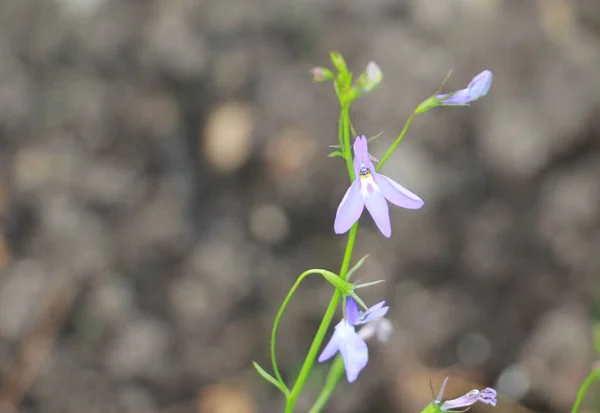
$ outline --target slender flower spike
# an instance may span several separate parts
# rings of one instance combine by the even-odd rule
[[[391,234],[391,225],[387,201],[399,207],[410,209],[420,209],[424,203],[418,196],[384,175],[377,173],[369,156],[367,138],[359,135],[354,142],[354,168],[356,177],[354,181],[346,192],[337,210],[334,225],[335,234],[345,234],[361,216],[365,206],[383,235],[389,238]]]
[[[360,311],[357,302],[351,297],[347,297],[345,310],[346,317],[338,323],[330,340],[323,350],[318,359],[319,362],[327,361],[339,351],[343,360],[348,382],[352,382],[356,380],[359,374],[368,362],[368,348],[364,340],[355,330],[354,326],[368,323],[384,316],[390,307],[385,306],[385,302],[381,302],[375,305],[364,312]]]
[[[496,406],[497,400],[497,392],[493,389],[488,387],[483,390],[474,389],[462,396],[458,398],[442,402],[443,393],[447,383],[448,377],[444,380],[444,382],[437,399],[432,403],[444,412],[463,412],[471,408],[478,401],[489,405]]]
[[[491,86],[493,78],[492,72],[488,70],[484,70],[472,79],[466,88],[460,90],[452,94],[441,94],[436,96],[436,99],[439,100],[442,105],[466,105],[486,95],[488,92]],[[448,98],[444,98],[448,96]]]

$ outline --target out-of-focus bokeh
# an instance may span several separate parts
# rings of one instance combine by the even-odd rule
[[[384,71],[384,86],[355,103],[351,120],[360,134],[384,133],[371,147],[377,158],[393,140],[416,105],[435,91],[450,68],[454,70],[446,90],[459,89],[484,68],[496,76],[489,95],[467,108],[440,108],[418,117],[384,171],[425,199],[425,207],[418,211],[392,209],[393,236],[389,241],[378,233],[368,216],[363,216],[355,257],[372,254],[356,278],[363,281],[387,279],[362,295],[368,304],[387,299],[395,331],[388,345],[371,344],[371,362],[354,385],[340,384],[327,412],[418,412],[431,400],[430,379],[436,391],[446,374],[451,374],[450,398],[474,387],[495,386],[501,395],[497,409],[476,407],[484,412],[568,412],[579,385],[598,359],[592,332],[598,330],[600,262],[600,9],[594,0],[4,0],[0,2],[0,348],[1,412],[257,413],[282,411],[282,397],[251,369],[252,359],[268,367],[269,333],[276,310],[297,275],[311,266],[338,270],[346,237],[333,235],[333,215],[348,183],[342,160],[325,157],[336,141],[338,108],[331,84],[311,84],[309,67],[328,64],[328,51],[340,50],[356,74],[374,59]],[[332,292],[331,287],[315,277],[302,286],[284,317],[278,340],[279,363],[289,382],[295,377]],[[300,413],[310,406],[328,369],[318,365],[297,407]],[[588,413],[599,407],[592,393],[586,403]]]

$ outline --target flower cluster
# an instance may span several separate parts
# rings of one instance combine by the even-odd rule
[[[390,238],[392,233],[388,203],[407,209],[420,209],[425,202],[417,195],[390,178],[377,172],[368,149],[368,139],[364,136],[357,136],[353,144],[353,158],[354,180],[346,191],[337,209],[334,222],[334,233],[343,235],[358,221],[366,207],[377,227],[384,236]],[[384,302],[379,303],[363,312],[360,311],[357,303],[352,297],[346,297],[345,316],[336,326],[333,335],[317,360],[323,362],[329,359],[339,352],[343,360],[348,382],[354,381],[368,362],[368,349],[364,338],[376,335],[381,339],[387,339],[392,330],[390,321],[383,318],[389,309]],[[455,105],[466,105],[487,94],[492,84],[492,72],[485,70],[477,75],[465,88],[452,93],[435,95],[421,104],[415,113],[421,113],[436,106]],[[480,400],[484,402],[491,401],[495,404],[495,392],[490,388],[481,392],[474,390],[461,398],[448,401],[438,406],[443,410],[449,410],[459,407],[465,407],[472,401]],[[364,91],[369,91],[380,83],[382,77],[380,69],[374,62],[370,62],[364,74],[358,79],[359,88]],[[314,68],[313,73],[315,78],[324,78],[322,68]],[[370,323],[357,334],[355,326]]]
[[[275,318],[271,339],[271,359],[273,367],[273,376],[255,362],[254,367],[261,376],[280,390],[286,397],[286,412],[292,412],[316,358],[321,364],[339,354],[340,358],[333,365],[319,396],[310,411],[321,412],[336,385],[345,373],[348,382],[354,382],[369,362],[368,340],[375,338],[383,342],[388,340],[393,331],[392,323],[385,317],[389,309],[384,300],[368,308],[356,293],[358,289],[377,284],[382,280],[359,284],[351,284],[348,279],[362,265],[366,256],[349,269],[356,238],[357,224],[366,208],[380,233],[388,239],[393,234],[388,203],[404,209],[415,210],[424,207],[424,202],[419,196],[379,171],[395,150],[405,135],[412,121],[416,116],[441,106],[466,106],[489,93],[493,77],[491,71],[485,70],[473,78],[465,88],[449,93],[441,93],[448,76],[438,90],[416,107],[400,134],[378,161],[369,153],[367,136],[358,135],[351,141],[350,107],[355,100],[379,87],[383,79],[382,71],[375,62],[369,62],[365,70],[357,78],[350,72],[342,55],[337,52],[331,52],[333,70],[323,67],[314,67],[309,71],[314,82],[332,82],[340,105],[340,114],[338,131],[339,145],[328,156],[344,158],[352,182],[346,191],[337,209],[333,225],[335,234],[344,234],[350,231],[341,272],[337,274],[324,269],[311,269],[302,273],[289,291]],[[336,290],[294,384],[288,387],[278,367],[275,355],[277,329],[283,313],[290,299],[304,278],[310,274],[319,274],[333,286]],[[447,378],[439,396],[427,406],[423,413],[435,413],[465,411],[478,401],[496,406],[496,393],[494,389],[474,390],[456,399],[441,401]],[[343,296],[343,317],[335,327],[333,333],[317,358],[317,354],[323,342],[325,330],[333,320],[336,307]]]

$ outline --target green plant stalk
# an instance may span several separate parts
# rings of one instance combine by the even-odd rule
[[[287,397],[286,404],[285,413],[292,413],[298,398],[305,384],[309,374],[312,368],[327,331],[342,297],[340,292],[336,290],[332,297],[315,336],[296,380],[292,388]],[[340,114],[340,122],[338,126],[338,131],[343,151],[345,155],[350,181],[354,181],[354,173],[350,145],[350,132],[349,105],[342,104]],[[339,275],[345,281],[349,270],[358,229],[358,222],[352,226],[349,233],[346,247]]]
[[[352,147],[350,141],[350,128],[349,109],[349,105],[342,105],[341,110],[341,117],[343,129],[342,132],[344,144],[343,151],[344,152],[350,181],[353,182],[355,177],[352,156]]]
[[[600,368],[589,374],[580,387],[573,406],[571,413],[577,413],[583,400],[583,399],[588,388],[594,380],[600,378]]]
[[[343,359],[338,354],[331,366],[322,389],[318,397],[309,411],[309,413],[320,413],[332,395],[338,383],[342,378],[344,371]]]
[[[285,413],[292,413],[296,402],[304,386],[315,360],[329,326],[335,314],[338,305],[342,297],[340,292],[336,290],[334,293],[313,341],[310,347],[297,379],[287,398]],[[352,255],[352,251],[355,243],[358,224],[355,224],[350,231],[342,265],[340,272],[340,277],[344,280],[349,268]]]
[[[408,130],[412,122],[418,113],[414,112],[408,119],[405,124],[403,129],[398,137],[394,142],[389,148],[380,160],[376,168],[376,171],[379,172],[382,167],[397,147],[398,145],[404,137]]]
[[[329,271],[320,269],[311,269],[302,273],[291,288],[286,296],[275,317],[271,334],[271,344],[270,348],[273,371],[278,381],[286,391],[284,392],[287,396],[289,394],[289,390],[282,378],[276,360],[276,335],[281,318],[287,306],[293,295],[301,283],[308,275],[315,274],[319,274],[324,276],[324,273],[334,274]]]

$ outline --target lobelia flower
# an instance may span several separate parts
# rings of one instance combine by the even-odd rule
[[[391,236],[391,225],[387,201],[399,207],[410,209],[420,209],[424,203],[418,196],[384,175],[377,173],[369,156],[367,138],[359,135],[354,142],[354,168],[356,177],[354,181],[346,192],[337,210],[334,225],[334,233],[341,234],[346,233],[360,217],[365,206],[371,215],[381,233],[388,238]]]
[[[436,96],[436,99],[441,100],[440,104],[462,105],[466,105],[486,95],[488,92],[491,86],[493,78],[492,72],[488,70],[484,70],[473,78],[466,88],[460,90],[451,95],[447,94],[441,94]],[[447,99],[443,99],[447,96],[449,96]]]
[[[443,402],[441,401],[445,387],[449,378],[447,377],[444,381],[437,398],[433,403],[443,411],[450,412],[456,412],[458,411],[463,412],[469,409],[478,401],[489,405],[496,406],[497,400],[497,392],[493,389],[488,387],[482,390],[473,389],[461,397]]]
[[[340,321],[336,326],[332,337],[323,350],[318,359],[319,363],[329,360],[339,351],[342,357],[348,382],[353,382],[368,363],[368,348],[364,340],[355,330],[354,326],[368,323],[383,317],[389,309],[383,301],[371,307],[365,312],[360,311],[357,302],[351,297],[347,297],[345,305],[346,311],[345,318]]]

